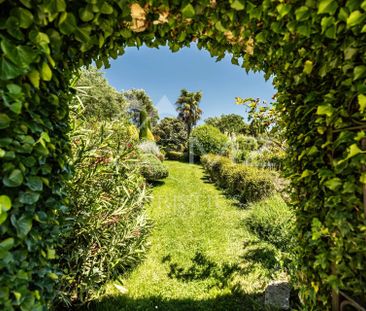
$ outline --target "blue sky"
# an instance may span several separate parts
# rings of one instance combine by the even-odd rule
[[[235,105],[235,97],[258,97],[269,102],[275,91],[270,81],[265,81],[262,73],[252,73],[246,74],[245,70],[238,66],[232,65],[229,56],[217,63],[207,51],[200,50],[193,45],[189,48],[185,48],[173,54],[166,46],[155,49],[145,47],[139,48],[128,48],[124,55],[115,60],[111,60],[111,68],[105,70],[105,76],[118,91],[134,88],[140,88],[145,89],[159,110],[160,117],[175,115],[174,104],[183,87],[191,91],[203,91],[203,97],[200,105],[203,111],[202,120],[211,116],[218,116],[222,114],[235,113],[245,116],[243,107]]]

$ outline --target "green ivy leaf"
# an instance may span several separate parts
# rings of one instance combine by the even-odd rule
[[[16,46],[10,43],[10,41],[4,39],[2,40],[1,41],[1,48],[7,58],[13,62],[13,63],[19,67],[23,68],[27,68],[34,60],[36,56],[36,53],[34,53],[33,49],[28,46]]]
[[[366,95],[361,94],[359,95],[358,96],[358,101],[360,108],[360,112],[363,113],[365,111],[366,107]]]
[[[19,7],[17,8],[16,8],[11,11],[11,15],[16,17],[18,19],[19,23],[19,27],[24,29],[29,28],[32,24],[34,19],[32,14],[29,10]]]
[[[181,11],[184,18],[193,18],[195,15],[195,10],[193,6],[190,3],[186,5],[182,10],[183,11]]]
[[[24,204],[28,204],[30,205],[36,203],[39,199],[40,195],[41,194],[36,192],[30,191],[24,191],[26,192],[21,192],[19,195],[19,201]]]
[[[14,245],[15,243],[14,238],[8,238],[6,239],[1,242],[0,243],[0,253],[6,251],[10,250]]]
[[[1,195],[0,198],[0,214],[2,211],[6,211],[10,210],[10,209],[12,205],[11,200],[8,196],[5,195]]]
[[[28,78],[32,84],[36,89],[39,89],[40,79],[40,74],[37,70],[33,69],[27,75]]]
[[[342,180],[339,178],[333,178],[329,180],[324,183],[325,186],[333,191],[337,190],[342,184]]]
[[[307,6],[303,6],[299,8],[295,11],[296,20],[298,21],[302,21],[308,19],[310,15],[309,10]]]
[[[23,74],[24,74],[25,70],[17,66],[11,62],[7,60],[3,55],[0,59],[0,79],[3,80],[9,80],[17,77]]]
[[[8,127],[9,127],[11,120],[7,114],[1,113],[0,114],[0,129],[4,129]]]
[[[327,104],[326,105],[322,105],[318,106],[316,114],[319,115],[326,115],[327,117],[331,117],[333,115],[334,109],[331,105]]]
[[[358,66],[357,65],[354,69],[354,80],[360,79],[361,78],[365,76],[366,74],[366,66],[362,65]]]
[[[366,172],[363,172],[360,177],[360,181],[361,183],[366,184]]]
[[[50,259],[55,259],[56,257],[56,251],[54,249],[48,248],[47,249],[47,258]]]
[[[337,1],[333,0],[320,0],[318,6],[318,14],[334,14],[338,7]]]
[[[311,71],[312,73],[313,66],[313,62],[309,60],[305,61],[303,72],[308,75],[310,75]]]
[[[364,20],[366,16],[365,13],[362,13],[358,10],[356,10],[351,13],[347,19],[347,28],[350,28],[358,25],[362,23]]]
[[[6,220],[8,215],[6,214],[8,213],[4,212],[0,214],[0,225],[6,221],[4,220]]]
[[[32,218],[28,216],[25,215],[21,216],[17,221],[13,214],[12,218],[11,216],[11,221],[17,232],[17,236],[22,239],[24,239],[30,231],[32,227]]]
[[[243,10],[245,8],[244,3],[240,2],[242,1],[236,0],[231,3],[231,8],[232,8],[238,11]]]
[[[222,25],[221,21],[218,21],[215,25],[215,27],[218,31],[223,32],[227,31],[226,30],[226,28]]]
[[[102,6],[100,10],[101,13],[104,14],[112,14],[113,12],[113,7],[110,5],[105,1],[104,1]]]
[[[74,32],[77,27],[77,24],[75,16],[71,13],[63,12],[60,17],[59,22],[59,29],[62,34],[69,35]]]
[[[92,11],[88,10],[88,8],[83,8],[79,10],[79,14],[80,18],[83,22],[87,22],[92,20],[94,17],[94,15]]]
[[[18,169],[14,169],[10,174],[8,177],[4,177],[3,180],[4,185],[8,187],[16,187],[20,186],[23,182],[23,176],[22,172]]]
[[[47,62],[43,62],[41,69],[40,75],[41,75],[42,80],[46,81],[50,81],[52,78],[52,71],[49,66]]]
[[[291,5],[287,4],[284,4],[282,3],[278,5],[277,6],[276,8],[281,17],[282,18],[288,14],[291,10]]]
[[[36,176],[32,176],[28,178],[27,177],[27,181],[26,185],[31,189],[29,190],[36,191],[42,191],[43,189],[43,183],[41,177]]]

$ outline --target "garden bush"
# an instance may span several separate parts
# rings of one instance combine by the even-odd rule
[[[141,155],[139,166],[141,174],[145,177],[147,181],[155,181],[163,179],[167,177],[168,175],[168,170],[155,155],[148,153]]]
[[[290,251],[292,246],[293,232],[295,221],[294,213],[286,203],[281,198],[281,197],[277,195],[252,205],[250,207],[249,213],[245,220],[246,225],[260,238],[272,244],[282,251]]]
[[[235,196],[243,204],[260,200],[267,197],[274,192],[274,178],[275,176],[273,172],[267,170],[240,164],[236,164],[226,157],[209,154],[201,157],[201,162],[207,172],[213,181],[226,190],[228,194]]]
[[[252,136],[249,136],[239,135],[236,137],[236,141],[240,150],[246,151],[250,151],[257,150],[259,146],[256,138]]]
[[[176,151],[167,151],[165,157],[166,155],[166,158],[170,160],[174,160],[179,161],[184,160],[185,156],[186,155],[182,152]]]
[[[144,179],[135,165],[137,153],[134,145],[129,136],[128,124],[123,124],[121,120],[115,122],[99,123],[81,123],[75,120],[76,127],[71,135],[72,147],[72,162],[74,169],[74,177],[70,180],[68,190],[70,211],[68,215],[68,220],[64,225],[61,247],[58,251],[60,262],[60,267],[63,272],[57,303],[64,305],[75,304],[83,304],[97,294],[102,285],[122,274],[136,265],[142,258],[147,245],[146,238],[150,228],[150,223],[145,215],[144,206],[149,198]],[[55,256],[50,250],[47,256]]]
[[[163,118],[153,129],[153,133],[156,139],[158,145],[162,148],[167,151],[175,151],[182,152],[186,147],[188,137],[187,132],[186,125],[180,120],[176,118]]]
[[[193,152],[195,156],[199,156],[210,153],[215,154],[221,154],[226,152],[226,148],[229,141],[227,136],[219,131],[220,130],[210,125],[202,125],[193,129],[190,139],[190,144],[193,148]]]
[[[151,154],[155,156],[161,161],[165,160],[164,159],[164,155],[163,154],[156,143],[152,141],[147,140],[142,142],[138,145],[138,148],[142,153],[147,154]]]

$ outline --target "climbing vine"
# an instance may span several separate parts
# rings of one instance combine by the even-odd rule
[[[109,59],[122,55],[126,46],[142,46],[155,47],[168,44],[173,53],[194,41],[199,48],[207,49],[215,58],[222,59],[227,51],[232,54],[232,64],[241,65],[245,70],[264,71],[266,79],[274,75],[279,110],[286,125],[286,136],[290,147],[288,173],[292,180],[292,195],[297,217],[298,247],[296,251],[296,280],[306,310],[325,310],[330,308],[330,293],[342,289],[356,295],[365,294],[366,230],[364,199],[366,179],[366,119],[365,115],[366,105],[366,1],[356,0],[257,1],[231,0],[170,1],[86,0],[75,1],[55,0],[0,0],[0,83],[1,101],[0,124],[0,150],[2,177],[0,204],[0,309],[42,310],[46,308],[56,292],[58,276],[56,246],[59,226],[67,212],[68,199],[64,193],[64,184],[69,175],[68,104],[72,95],[69,82],[77,69],[94,61],[99,66],[109,66]]]

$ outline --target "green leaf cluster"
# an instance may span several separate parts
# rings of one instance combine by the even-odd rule
[[[51,301],[55,293],[58,272],[53,256],[47,257],[47,249],[54,249],[58,241],[59,229],[69,204],[65,197],[65,183],[72,171],[69,165],[68,111],[73,91],[69,82],[80,67],[94,63],[99,67],[109,67],[109,59],[123,54],[126,47],[145,45],[152,48],[167,44],[173,52],[195,41],[198,48],[205,49],[218,60],[232,54],[234,64],[240,64],[245,70],[264,71],[266,78],[274,77],[273,82],[278,91],[276,97],[289,148],[287,172],[292,181],[292,200],[296,213],[297,244],[294,281],[300,289],[300,294],[307,310],[328,310],[330,306],[330,293],[332,289],[349,291],[354,295],[362,295],[366,284],[365,266],[366,252],[363,188],[365,183],[365,142],[366,50],[365,0],[339,1],[333,0],[279,1],[185,1],[142,1],[139,12],[131,12],[133,1],[70,1],[58,0],[22,1],[2,0],[0,4],[0,24],[0,92],[1,102],[0,125],[0,151],[2,175],[1,195],[8,197],[12,207],[6,211],[8,202],[2,203],[0,238],[0,284],[6,284],[0,297],[0,310],[41,310]]]

